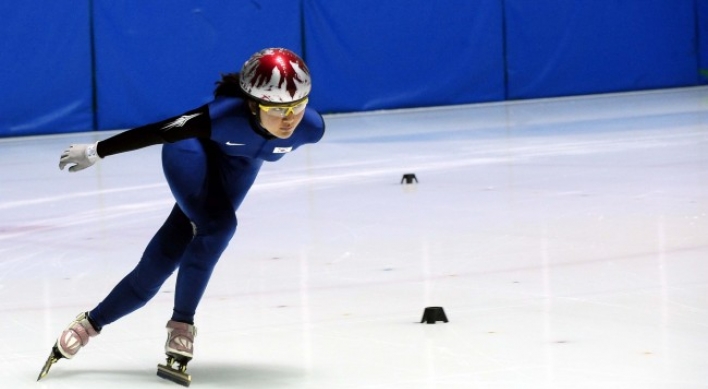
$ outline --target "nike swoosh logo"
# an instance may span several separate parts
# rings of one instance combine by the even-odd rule
[[[229,146],[245,146],[245,144],[240,143],[236,143],[228,142],[228,140],[225,144]]]

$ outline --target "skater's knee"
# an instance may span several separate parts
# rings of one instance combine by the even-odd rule
[[[193,225],[195,236],[201,237],[210,241],[218,246],[228,244],[228,243],[234,235],[237,227],[237,221],[235,215],[231,214],[232,215],[224,215],[217,218],[210,219],[209,221],[198,223],[193,223]]]

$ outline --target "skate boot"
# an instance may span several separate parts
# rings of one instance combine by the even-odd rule
[[[47,375],[52,365],[62,358],[70,359],[74,357],[82,347],[86,345],[91,337],[97,336],[99,332],[95,330],[93,326],[89,321],[87,311],[80,314],[70,323],[57,340],[43,368],[38,377],[38,381]]]
[[[191,382],[191,376],[186,373],[187,363],[193,358],[193,344],[196,333],[196,327],[189,324],[169,320],[166,327],[168,334],[165,346],[165,352],[167,356],[166,364],[159,364],[157,374],[161,378],[167,379],[184,386],[189,386]],[[172,366],[177,362],[177,368]]]

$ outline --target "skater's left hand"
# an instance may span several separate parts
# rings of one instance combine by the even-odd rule
[[[72,144],[61,154],[59,166],[60,170],[63,170],[66,165],[73,164],[75,165],[69,167],[69,172],[77,172],[93,165],[99,158],[96,149],[98,142],[91,144]]]

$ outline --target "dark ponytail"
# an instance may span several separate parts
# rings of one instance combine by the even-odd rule
[[[249,99],[249,96],[241,89],[240,84],[240,77],[239,73],[229,73],[221,75],[221,80],[216,83],[217,85],[214,91],[214,96],[218,96],[239,97],[245,99]]]

